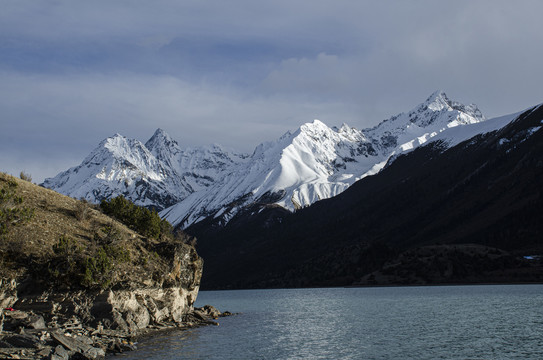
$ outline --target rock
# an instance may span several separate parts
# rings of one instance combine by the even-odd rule
[[[23,311],[32,311],[38,313],[47,313],[53,311],[53,303],[48,301],[41,301],[37,300],[30,296],[28,297],[20,298],[13,306],[15,309]]]
[[[13,347],[13,346],[2,339],[0,339],[0,348],[9,348]]]
[[[15,335],[4,336],[3,341],[9,344],[14,347],[23,348],[33,348],[37,347],[39,343],[39,339],[35,336],[23,334],[13,334]]]
[[[50,335],[49,332],[45,331],[41,333],[40,334],[40,338],[39,338],[42,342],[46,340],[50,339]]]
[[[188,290],[182,287],[172,287],[170,288],[151,288],[128,290],[110,290],[97,295],[93,302],[90,313],[94,319],[101,321],[105,328],[116,329],[124,331],[128,333],[134,333],[151,325],[155,325],[166,322],[181,322],[184,315],[192,311],[192,301],[196,296],[198,289]],[[93,326],[98,326],[97,320]]]
[[[55,348],[55,352],[51,355],[51,360],[69,360],[69,354],[68,352],[63,346],[59,345]]]
[[[209,316],[203,311],[199,309],[195,309],[192,314],[194,318],[195,319],[196,319],[198,323],[202,324],[215,325],[219,325],[219,324],[213,321],[209,320]]]
[[[117,339],[109,343],[108,347],[108,351],[116,353],[121,353],[125,351],[133,351],[137,349],[137,347],[132,343],[127,342],[126,340],[121,340]]]
[[[198,319],[203,321],[207,321],[208,320],[205,313],[202,311],[198,309],[195,309],[193,312],[194,316]]]
[[[217,309],[214,307],[210,305],[206,305],[200,310],[203,310],[205,314],[206,314],[214,319],[217,319],[220,315],[221,317],[221,312]]]
[[[48,346],[47,346],[43,349],[42,349],[36,353],[38,355],[42,357],[42,358],[47,357],[51,354],[52,348]]]
[[[25,322],[25,327],[35,329],[45,329],[46,327],[45,321],[43,317],[39,315],[30,315]]]
[[[97,359],[102,359],[105,357],[105,353],[103,349],[99,348],[91,347],[90,348],[85,351],[86,352],[80,353],[87,359],[92,359],[90,360]]]
[[[93,347],[80,340],[76,339],[57,333],[51,333],[52,338],[70,351],[78,354],[86,359],[100,359],[105,357],[105,353],[102,349]]]
[[[81,335],[77,335],[73,338],[84,343],[88,345],[92,345],[93,344],[93,340],[90,338],[86,336]]]
[[[220,312],[212,307],[208,307],[197,316],[193,314],[193,304],[198,293],[203,262],[192,247],[182,244],[163,244],[154,245],[153,249],[170,261],[168,272],[156,275],[151,282],[147,282],[146,287],[141,287],[142,278],[105,291],[91,290],[70,290],[69,286],[59,292],[56,288],[34,293],[35,288],[26,287],[27,292],[19,292],[18,284],[0,279],[0,300],[5,302],[5,308],[13,307],[16,311],[0,311],[0,331],[4,330],[0,340],[0,358],[8,358],[13,355],[27,358],[63,360],[74,359],[100,359],[105,357],[105,349],[109,348],[116,352],[135,350],[136,346],[128,340],[129,336],[146,334],[146,330],[185,327],[183,320],[187,319],[196,325],[215,324],[208,319],[219,316]]]
[[[21,311],[6,311],[4,313],[3,330],[10,331],[14,331],[19,328],[24,327],[28,317],[28,313]]]
[[[13,305],[17,300],[17,282],[13,279],[8,280],[6,279],[0,279],[0,309],[4,309]]]

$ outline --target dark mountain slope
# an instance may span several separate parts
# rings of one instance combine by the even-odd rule
[[[513,256],[543,253],[543,245],[540,238],[543,233],[543,133],[542,127],[543,109],[540,105],[527,111],[501,130],[479,136],[446,150],[444,144],[433,143],[400,157],[380,173],[363,179],[338,196],[317,203],[292,215],[280,213],[270,217],[266,210],[255,216],[239,220],[219,231],[194,227],[187,230],[199,237],[199,251],[206,260],[203,286],[208,288],[225,287],[311,286],[334,285],[348,285],[396,258],[400,252],[431,244],[479,244],[508,251]],[[511,260],[508,266],[525,266]]]

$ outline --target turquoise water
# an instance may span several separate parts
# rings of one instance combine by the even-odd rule
[[[140,342],[138,351],[126,354],[125,359],[543,359],[543,285],[507,285],[501,286],[401,287],[373,288],[340,288],[216,291],[200,292],[196,305],[212,304],[222,311],[241,312],[239,315],[219,319],[220,325],[169,333]]]

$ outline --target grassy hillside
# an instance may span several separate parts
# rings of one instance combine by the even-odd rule
[[[156,237],[144,237],[116,220],[102,213],[99,207],[60,194],[6,174],[0,172],[0,276],[5,279],[16,278],[26,283],[29,291],[36,291],[50,287],[61,289],[120,288],[135,286],[160,286],[167,285],[168,279],[167,275],[171,265],[171,250],[177,246],[186,246],[187,238],[181,235],[176,237],[163,235]]]

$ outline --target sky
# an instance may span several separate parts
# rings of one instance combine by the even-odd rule
[[[359,129],[370,127],[389,117],[411,109],[437,90],[444,90],[451,99],[467,104],[476,103],[487,118],[516,112],[542,102],[543,23],[540,18],[543,8],[543,1],[459,0],[452,1],[282,0],[265,1],[245,0],[92,0],[0,0],[0,170],[17,176],[23,170],[37,183],[81,162],[102,140],[117,133],[146,142],[157,128],[162,128],[184,148],[214,143],[248,154],[261,142],[273,140],[305,123],[318,119],[330,126],[339,126],[344,123]]]

